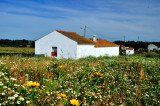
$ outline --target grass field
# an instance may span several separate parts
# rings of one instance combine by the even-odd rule
[[[105,56],[96,58],[94,57],[89,57],[76,60],[68,59],[58,59],[46,57],[28,57],[4,56],[0,57],[0,87],[1,85],[0,94],[1,97],[0,102],[1,105],[26,105],[30,106],[35,105],[44,105],[48,106],[53,105],[65,106],[76,105],[86,105],[88,106],[92,105],[99,106],[108,105],[112,106],[116,105],[133,106],[154,105],[156,106],[160,105],[160,61],[159,54],[143,54],[139,55],[110,57]]]
[[[34,48],[20,47],[0,47],[0,53],[34,53],[35,51],[35,49]]]

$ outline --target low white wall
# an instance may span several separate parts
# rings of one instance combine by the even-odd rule
[[[97,56],[95,57],[102,56],[106,56],[104,55],[113,56],[118,56],[119,54],[119,46],[115,47],[94,47],[94,45],[81,45],[83,44],[79,45],[81,44],[77,45],[77,58],[87,57],[88,56]]]
[[[109,56],[118,56],[119,54],[119,46],[115,47],[96,47],[95,49],[95,53],[97,57],[100,56],[108,55]]]
[[[52,32],[49,34],[36,41],[35,42],[35,54],[44,54],[46,56],[51,56],[52,47],[57,47],[57,58],[76,58],[77,42],[76,42],[61,34],[56,31],[55,31],[53,32]]]

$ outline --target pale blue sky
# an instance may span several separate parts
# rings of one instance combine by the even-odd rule
[[[97,35],[98,38],[104,39],[112,41],[119,40],[123,40],[123,37],[126,36],[126,40],[133,40],[137,41],[138,35],[141,41],[160,41],[160,0],[0,0],[0,39],[20,39],[35,40],[55,30],[56,29],[76,32],[81,35],[84,35],[84,30],[84,26],[87,25],[87,37],[90,38],[94,35]]]

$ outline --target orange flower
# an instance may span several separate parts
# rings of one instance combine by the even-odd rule
[[[39,102],[42,100],[38,99],[38,103]]]
[[[26,82],[25,84],[24,82],[23,86],[27,86]]]
[[[103,77],[103,74],[96,72],[94,73],[101,77],[102,75]]]

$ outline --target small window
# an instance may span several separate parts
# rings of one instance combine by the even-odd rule
[[[57,57],[57,47],[52,47],[51,56]]]

